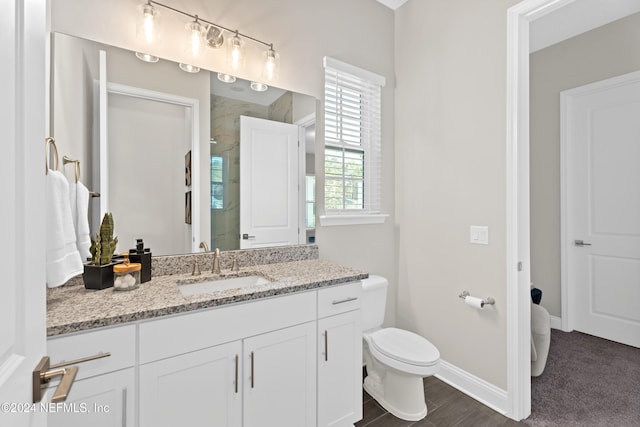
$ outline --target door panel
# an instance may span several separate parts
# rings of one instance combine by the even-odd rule
[[[298,243],[299,217],[299,185],[298,126],[290,124],[249,117],[241,116],[240,169],[240,248],[244,249],[271,246],[280,246]]]
[[[0,184],[2,199],[0,210],[0,234],[4,237],[0,252],[2,260],[3,279],[0,291],[0,403],[22,405],[32,401],[32,372],[41,357],[46,355],[46,340],[45,246],[42,238],[45,234],[45,180],[43,156],[45,145],[45,89],[46,2],[42,0],[25,1],[9,0],[0,2],[0,53],[6,66],[0,68],[0,127],[3,134],[3,165],[0,169]],[[0,411],[0,425],[16,427],[46,427],[46,413],[21,411],[12,412]]]
[[[244,427],[262,427],[267,426],[290,427],[313,427],[316,422],[316,391],[315,338],[316,326],[315,321],[249,338],[244,341]]]
[[[640,73],[634,73],[563,92],[564,132],[566,139],[566,223],[565,232],[570,328],[640,348],[640,192],[638,188],[640,173]],[[576,240],[582,240],[585,244],[576,244]]]

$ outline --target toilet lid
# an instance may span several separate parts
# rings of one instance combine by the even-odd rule
[[[423,337],[409,331],[393,328],[384,328],[374,333],[370,336],[371,344],[381,353],[393,359],[409,364],[421,366],[428,366],[437,363],[440,357],[439,352],[436,347]]]

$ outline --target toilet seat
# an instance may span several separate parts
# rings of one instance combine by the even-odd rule
[[[374,357],[385,364],[391,367],[404,372],[419,375],[431,375],[438,370],[440,354],[436,347],[423,337],[411,332],[395,328],[385,328],[365,335],[365,339],[369,345],[369,349]]]

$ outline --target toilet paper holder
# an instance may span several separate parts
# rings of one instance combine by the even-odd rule
[[[490,297],[486,297],[488,298],[483,298],[482,301],[483,305],[493,305],[496,303],[495,302],[494,298]],[[464,290],[459,296],[459,298],[466,299],[467,296],[470,296],[470,293],[468,291]]]

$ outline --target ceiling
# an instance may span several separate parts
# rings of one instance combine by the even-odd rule
[[[407,0],[376,0],[379,2],[393,10],[397,9],[398,8],[404,4]]]
[[[640,11],[640,0],[579,0],[571,3],[554,12],[533,21],[530,28],[530,52],[536,51],[617,20]]]

